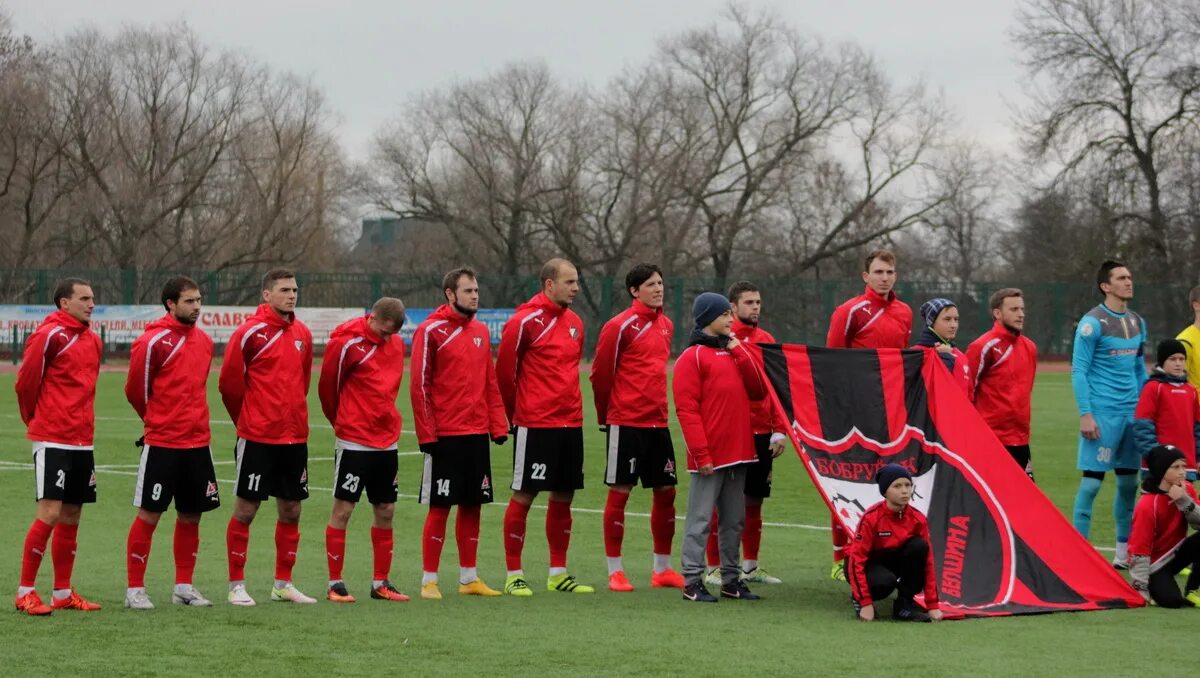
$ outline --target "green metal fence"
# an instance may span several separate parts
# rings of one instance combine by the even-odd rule
[[[1042,282],[1023,280],[1006,280],[963,285],[955,282],[899,282],[897,293],[916,310],[923,301],[941,295],[957,302],[962,319],[959,344],[964,345],[991,326],[988,298],[995,289],[1012,286],[1024,289],[1027,309],[1026,332],[1038,345],[1042,356],[1067,356],[1070,352],[1075,324],[1083,314],[1102,299],[1092,283]],[[192,276],[202,285],[206,304],[251,305],[258,303],[261,271],[170,271],[30,269],[6,272],[0,279],[0,304],[50,304],[55,280],[72,275],[90,280],[101,304],[157,304],[163,281],[180,273]],[[823,344],[832,310],[845,299],[863,292],[860,280],[815,280],[786,277],[752,278],[761,289],[764,301],[762,324],[783,342]],[[441,303],[440,276],[352,272],[300,272],[300,305],[366,307],[381,296],[397,296],[412,308],[435,307]],[[1147,319],[1151,342],[1174,335],[1193,320],[1187,300],[1188,285],[1138,285],[1132,307]],[[583,277],[583,291],[573,308],[584,318],[590,349],[603,322],[624,308],[629,300],[621,279]],[[668,279],[666,309],[676,325],[675,350],[685,347],[691,322],[690,303],[700,291],[722,291],[725,286],[710,278],[690,277]],[[536,293],[539,287],[536,277],[480,275],[482,305],[489,307],[512,307]]]

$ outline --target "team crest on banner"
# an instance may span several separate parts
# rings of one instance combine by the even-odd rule
[[[772,392],[773,403],[792,424],[788,435],[816,486],[848,536],[854,534],[863,511],[882,500],[873,477],[880,466],[894,462],[907,468],[914,477],[913,505],[928,517],[941,608],[948,618],[1140,607],[1143,599],[1073,527],[1015,463],[932,351],[833,349],[788,345],[749,345],[761,358]]]

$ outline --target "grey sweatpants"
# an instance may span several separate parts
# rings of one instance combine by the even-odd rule
[[[690,473],[688,506],[681,557],[683,575],[687,586],[700,583],[703,577],[705,564],[705,553],[714,507],[717,512],[719,521],[718,542],[721,559],[722,583],[730,586],[737,581],[740,571],[738,560],[741,536],[745,521],[745,499],[744,492],[746,472],[744,463],[715,471],[712,475],[704,476],[695,472]]]

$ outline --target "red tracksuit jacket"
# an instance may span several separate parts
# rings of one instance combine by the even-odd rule
[[[827,339],[827,346],[837,348],[892,348],[903,349],[909,346],[912,326],[912,309],[898,298],[893,290],[884,298],[868,287],[863,294],[849,300],[836,308],[831,318]]]
[[[582,404],[579,366],[583,348],[583,326],[580,317],[569,309],[558,306],[543,293],[539,293],[529,301],[519,306],[515,314],[504,326],[495,367],[498,383],[508,418],[514,425],[529,428],[565,428],[582,426]]]
[[[180,321],[169,313],[147,326],[146,330],[132,345],[125,389],[127,399],[144,423],[145,443],[150,446],[180,449],[207,447],[211,439],[206,387],[213,357],[214,347],[212,340],[203,330]]]
[[[970,344],[967,351],[967,360],[971,372],[972,398],[976,408],[1002,443],[1009,446],[1028,445],[1030,438],[1031,395],[1037,364],[1037,348],[1033,341],[1021,334],[1012,332],[997,321],[992,329]]]
[[[370,329],[366,315],[343,323],[334,329],[327,344],[318,385],[318,393],[324,415],[333,426],[336,439],[376,449],[394,449],[401,433],[402,421],[396,403],[404,371],[404,344],[401,337],[395,334],[385,341]]]
[[[1200,400],[1194,387],[1186,381],[1176,382],[1169,381],[1159,369],[1148,379],[1141,392],[1134,414],[1134,437],[1144,456],[1151,447],[1160,444],[1171,445],[1179,449],[1185,456],[1189,470],[1197,469],[1196,448],[1196,439],[1200,421]],[[1146,468],[1146,458],[1142,456],[1142,469]],[[1142,425],[1148,422],[1147,426],[1143,430]]]
[[[1188,525],[1183,514],[1166,493],[1144,493],[1136,503],[1128,546],[1130,556],[1149,556],[1151,561],[1151,572],[1157,571],[1171,558],[1187,536]],[[1197,494],[1190,483],[1185,483],[1185,489],[1188,495],[1193,501],[1197,501]]]
[[[770,396],[762,399],[751,403],[751,413],[752,429],[754,434],[768,434],[776,432],[784,433],[789,426],[775,413]],[[775,338],[768,332],[755,325],[746,324],[735,316],[731,329],[731,334],[742,342],[764,344],[776,343]]]
[[[687,469],[692,472],[709,463],[716,469],[757,461],[750,416],[751,402],[766,398],[767,386],[751,355],[744,345],[732,350],[715,348],[707,345],[692,344],[675,361],[672,387],[676,411],[687,449]]]
[[[847,573],[854,599],[863,607],[873,603],[866,574],[866,562],[877,553],[898,550],[910,538],[916,536],[923,538],[930,545],[925,571],[925,607],[930,610],[938,608],[938,589],[933,556],[933,546],[926,518],[920,511],[910,506],[898,512],[889,509],[885,501],[881,501],[867,509],[860,519],[854,540],[848,550]]]
[[[266,444],[293,444],[306,442],[309,434],[307,400],[311,374],[312,354],[312,338],[308,328],[292,314],[285,319],[268,305],[259,305],[255,314],[235,331],[226,347],[219,379],[219,390],[240,438]]]
[[[412,342],[410,389],[414,423],[419,444],[436,442],[440,437],[485,434],[494,439],[507,435],[508,423],[491,356],[490,334],[485,324],[473,318],[468,319],[446,303],[434,311],[415,331]]]
[[[634,299],[630,308],[606,322],[600,333],[590,375],[599,424],[651,428],[662,428],[668,426],[667,369],[673,334],[673,324],[660,308],[653,309]]]
[[[32,441],[51,442],[86,448],[94,443],[94,403],[101,351],[100,337],[85,324],[60,309],[47,316],[39,327],[27,337],[22,362],[14,385],[21,417],[27,427],[27,438]]]

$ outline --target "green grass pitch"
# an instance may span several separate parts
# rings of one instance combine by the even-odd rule
[[[95,614],[64,612],[40,619],[1,613],[2,675],[43,675],[49,670],[129,676],[175,674],[360,675],[398,672],[415,675],[592,675],[685,674],[696,676],[888,673],[915,675],[1132,673],[1153,661],[1169,671],[1182,670],[1189,655],[1179,634],[1200,612],[1147,609],[963,621],[936,625],[853,622],[845,585],[829,580],[828,514],[795,456],[789,452],[776,463],[773,497],[767,501],[761,563],[786,583],[756,588],[765,601],[701,606],[682,602],[676,590],[650,590],[649,492],[634,490],[626,533],[625,562],[635,593],[608,593],[601,532],[603,437],[595,426],[587,381],[584,377],[587,489],[577,495],[570,563],[572,572],[599,591],[590,597],[544,591],[547,557],[541,508],[532,511],[524,565],[537,594],[531,599],[458,597],[456,551],[450,538],[442,558],[443,601],[420,600],[420,533],[425,511],[415,500],[421,461],[409,431],[401,439],[401,498],[396,515],[396,549],[391,581],[415,600],[398,604],[367,599],[370,575],[369,507],[361,507],[350,524],[345,577],[357,604],[300,606],[271,603],[267,596],[273,571],[273,508],[266,503],[252,529],[247,579],[259,606],[240,610],[225,604],[224,530],[232,501],[232,485],[222,482],[224,506],[204,518],[196,585],[217,603],[210,610],[170,606],[172,517],[166,517],[158,529],[146,582],[158,610],[140,613],[123,609],[125,539],[134,510],[131,506],[140,425],[123,397],[123,373],[105,373],[100,377],[96,447],[100,501],[84,511],[74,585],[106,608]],[[1038,482],[1062,512],[1069,513],[1078,479],[1074,467],[1077,422],[1067,374],[1039,374],[1034,399],[1033,448]],[[22,540],[34,513],[29,455],[8,375],[0,375],[0,516],[0,580],[15,591]],[[318,410],[314,387],[310,402],[310,500],[305,503],[296,585],[321,598],[327,578],[322,535],[330,507],[332,432]],[[500,526],[511,467],[511,446],[492,449],[498,502],[484,509],[478,571],[497,589],[505,579]],[[232,479],[233,432],[215,391],[215,374],[209,398],[219,479]],[[1098,498],[1094,542],[1109,548],[1113,542],[1111,480]],[[48,595],[51,566],[45,559],[38,589]],[[410,415],[406,382],[400,404],[407,428]],[[686,478],[676,507],[685,507]],[[683,519],[677,525],[676,564]],[[682,438],[675,432],[677,452],[682,453]]]

